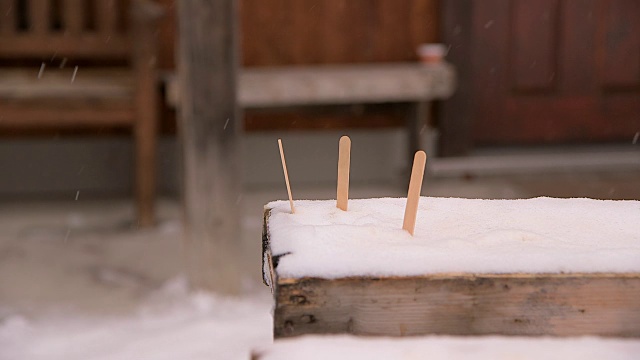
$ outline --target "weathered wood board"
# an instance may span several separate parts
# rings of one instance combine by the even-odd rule
[[[275,298],[274,333],[275,338],[311,334],[327,334],[346,333],[364,335],[404,336],[434,334],[463,335],[535,335],[568,336],[592,335],[626,337],[640,337],[640,274],[634,273],[496,274],[441,274],[406,277],[354,277],[334,279],[310,278],[282,278],[278,276],[277,267],[280,254],[271,254],[268,224],[269,214],[267,209],[263,228],[264,280],[271,288]]]

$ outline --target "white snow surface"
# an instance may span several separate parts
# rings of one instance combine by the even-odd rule
[[[266,346],[272,343],[272,300],[270,296],[260,296],[241,298],[231,298],[209,293],[188,293],[185,279],[181,278],[171,282],[161,291],[146,300],[135,316],[88,316],[80,314],[58,314],[34,320],[15,314],[0,321],[0,360],[176,360],[248,360],[253,349]]]
[[[442,337],[406,338],[359,338],[347,336],[306,336],[300,338],[279,340],[272,346],[261,350],[260,360],[343,360],[363,359],[372,360],[410,360],[425,359],[436,360],[440,359],[455,360],[471,359],[478,360],[488,359],[495,360],[517,359],[522,360],[534,359],[559,360],[573,359],[590,360],[606,360],[637,359],[640,353],[640,339],[606,339],[589,337],[581,338],[539,338],[509,337]]]
[[[276,271],[280,277],[289,278],[313,277],[332,278],[355,276],[412,276],[442,273],[598,273],[602,272],[631,273],[640,272],[640,200],[598,200],[582,198],[565,199],[544,197],[528,199],[502,200],[421,197],[414,237],[402,229],[406,198],[350,199],[348,211],[337,210],[335,200],[312,201],[308,200],[295,201],[296,214],[291,214],[288,201],[274,201],[265,206],[271,209],[268,225],[272,255],[280,256]]]

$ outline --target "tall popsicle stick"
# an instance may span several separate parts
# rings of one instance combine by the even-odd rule
[[[350,161],[351,139],[347,136],[341,136],[339,143],[338,175],[337,182],[337,208],[347,212],[348,204]]]
[[[405,211],[403,225],[403,229],[407,231],[413,236],[416,222],[418,206],[426,162],[426,153],[421,150],[415,153],[411,176],[409,186]]]
[[[278,139],[278,142],[281,159],[287,190],[292,214],[295,213],[295,209],[292,196],[290,185],[287,168],[281,139]]]

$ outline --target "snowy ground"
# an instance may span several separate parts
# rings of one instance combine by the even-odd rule
[[[490,336],[486,337],[465,337],[435,336],[416,338],[367,338],[339,335],[322,337],[310,336],[280,341],[261,352],[260,360],[323,360],[327,359],[338,360],[364,359],[369,360],[416,360],[420,359],[439,360],[541,360],[566,360],[570,359],[591,360],[636,360],[640,354],[640,340],[628,339],[609,339],[588,337],[579,338],[511,337]]]
[[[242,241],[247,250],[247,296],[241,299],[226,298],[219,295],[187,292],[182,274],[180,209],[177,200],[161,201],[159,205],[160,225],[152,231],[132,229],[130,223],[133,212],[130,199],[88,200],[74,200],[76,192],[65,202],[0,202],[0,360],[74,360],[139,359],[224,360],[247,359],[251,349],[267,347],[271,341],[271,299],[268,289],[260,283],[261,266],[260,241],[262,206],[271,200],[287,198],[284,187],[275,190],[250,192],[245,197]],[[567,175],[511,178],[465,179],[427,179],[424,189],[428,195],[497,198],[531,197],[540,195],[640,199],[639,173],[629,174]],[[366,188],[353,189],[352,196],[356,198],[390,196],[403,196],[404,187]],[[332,184],[320,190],[293,188],[294,196],[301,199],[326,199],[334,196],[335,188]]]
[[[17,314],[7,317],[0,326],[0,359],[43,360],[105,360],[110,359],[129,360],[148,359],[161,360],[165,359],[206,360],[216,359],[235,360],[248,360],[252,349],[270,344],[272,337],[271,297],[267,296],[254,296],[241,299],[223,297],[205,293],[188,294],[184,278],[178,278],[168,283],[162,288],[149,296],[135,313],[127,316],[84,316],[72,313],[50,314],[33,321]]]

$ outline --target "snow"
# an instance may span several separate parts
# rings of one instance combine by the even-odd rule
[[[265,206],[272,209],[268,225],[272,256],[282,255],[277,266],[278,276],[288,278],[312,277],[333,278],[353,276],[410,276],[441,273],[591,273],[607,272],[626,273],[640,272],[640,201],[628,200],[620,201],[579,198],[563,199],[546,197],[514,200],[495,200],[421,197],[414,237],[401,229],[406,198],[357,199],[349,201],[349,210],[345,212],[336,208],[335,201],[295,201],[296,213],[291,215],[288,202],[282,201],[271,202]]]
[[[173,281],[145,301],[135,316],[84,316],[80,314],[60,314],[33,320],[15,314],[0,320],[0,360],[174,360],[249,360],[251,352],[263,354],[260,360],[313,359],[365,359],[369,360],[384,359],[423,359],[427,353],[430,359],[582,359],[636,359],[640,351],[640,340],[591,338],[455,337],[438,336],[401,338],[357,338],[345,335],[319,336],[272,341],[272,298],[268,296],[252,296],[241,298],[230,298],[208,293],[188,293],[185,280],[181,278]]]
[[[146,300],[135,316],[125,317],[90,317],[77,314],[58,314],[32,321],[20,315],[11,315],[0,321],[0,360],[116,360],[140,359],[169,360],[177,359],[192,360],[211,360],[215,359],[234,360],[248,360],[252,349],[272,344],[272,299],[268,296],[257,296],[245,298],[229,298],[213,294],[201,293],[188,294],[185,279],[177,279]]]
[[[581,338],[534,338],[512,337],[435,337],[394,339],[386,338],[358,338],[346,336],[307,337],[277,341],[273,346],[263,349],[260,360],[317,360],[350,360],[354,359],[381,360],[395,359],[399,360],[428,359],[433,360],[442,359],[453,360],[472,359],[476,360],[489,359],[493,360],[508,359],[526,360],[531,359],[564,360],[568,359],[595,360],[606,359],[610,360],[637,359],[640,353],[640,340],[606,339],[589,337]]]

